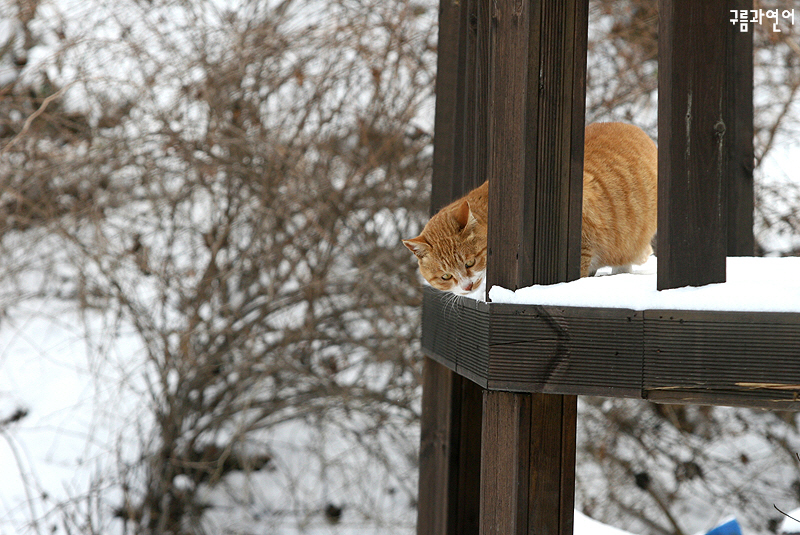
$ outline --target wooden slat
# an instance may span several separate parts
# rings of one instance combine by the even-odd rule
[[[464,191],[472,190],[485,181],[485,169],[480,169],[479,154],[482,150],[478,143],[477,138],[485,128],[486,111],[485,106],[479,106],[480,95],[486,91],[482,89],[482,82],[479,75],[478,46],[480,37],[479,32],[478,16],[479,0],[464,0],[464,9],[462,9],[462,35],[465,40],[465,44],[462,51],[464,73],[463,110],[461,132],[463,147],[463,156],[460,168],[456,170],[455,180],[460,181],[463,186]]]
[[[643,315],[639,312],[623,309],[584,309],[565,307],[525,306],[504,306],[500,308],[491,305],[488,351],[489,355],[486,370],[488,388],[521,391],[533,391],[562,394],[586,394],[622,397],[640,397]],[[465,322],[478,323],[465,317]]]
[[[455,140],[454,145],[454,163],[451,176],[447,177],[451,184],[451,195],[448,202],[460,197],[472,187],[467,177],[474,171],[474,156],[472,146],[474,142],[472,110],[474,106],[474,36],[469,28],[469,21],[471,8],[470,4],[472,0],[464,0],[459,2],[452,2],[458,6],[458,48],[456,74],[457,83],[454,98],[456,109],[456,121],[454,126],[455,130],[452,134]],[[442,95],[441,99],[437,93],[437,108],[448,95]],[[446,2],[451,0],[441,0]]]
[[[458,462],[457,481],[451,481],[451,486],[456,489],[456,504],[451,504],[452,529],[446,532],[451,535],[475,535],[479,533],[480,520],[479,515],[480,509],[481,467],[483,389],[473,382],[460,376],[458,384],[460,399],[458,430]]]
[[[487,286],[498,285],[515,289],[530,283],[530,268],[523,265],[524,251],[528,246],[523,237],[523,225],[527,204],[525,184],[526,147],[534,141],[527,138],[526,94],[528,85],[528,62],[537,60],[529,57],[529,12],[532,2],[513,0],[500,0],[492,3],[492,20],[491,49],[489,81],[489,107],[488,142],[491,148],[488,159],[489,199]]]
[[[497,284],[511,288],[522,287],[530,278],[530,267],[524,264],[525,250],[528,246],[524,232],[527,199],[525,193],[526,148],[534,141],[527,136],[528,120],[536,122],[536,118],[527,115],[528,62],[538,63],[538,52],[529,51],[530,9],[540,3],[521,0],[498,0],[491,3],[492,22],[488,63],[489,112],[487,125],[489,200],[487,287]],[[530,442],[530,397],[526,395],[486,391],[484,395],[481,488],[480,501],[481,535],[523,535],[528,529],[527,485],[531,468],[528,457]]]
[[[731,125],[726,123],[732,92],[727,91],[725,71],[727,54],[729,18],[728,3],[723,0],[659,0],[659,65],[658,136],[659,146],[658,179],[658,243],[659,261],[657,283],[659,289],[701,285],[725,281],[727,238],[726,232],[727,202],[725,174]]]
[[[450,504],[456,502],[456,493],[451,484],[454,463],[452,427],[454,413],[453,398],[453,383],[459,377],[442,364],[426,358],[423,367],[423,391],[421,425],[419,497],[417,531],[418,535],[438,535],[450,533],[447,526],[455,526]],[[439,50],[437,62],[435,130],[432,185],[430,211],[432,215],[453,199],[453,176],[457,159],[456,149],[460,146],[456,135],[457,113],[459,30],[458,26],[459,14],[458,3],[442,0],[439,15]]]
[[[571,533],[573,525],[575,453],[575,428],[577,417],[577,398],[573,396],[558,396],[543,394],[517,394],[506,392],[484,391],[484,412],[486,423],[483,430],[483,453],[481,509],[481,535],[526,535],[530,533]]]
[[[488,172],[490,181],[489,236],[489,283],[514,289],[537,282],[544,284],[576,279],[579,275],[580,236],[587,17],[587,3],[579,1],[534,2],[508,0],[495,3],[491,84],[489,135],[490,154]]]
[[[530,465],[537,468],[530,471],[529,496],[528,509],[533,512],[529,520],[528,530],[523,533],[546,534],[572,533],[573,525],[577,406],[577,396],[558,396],[543,394],[531,394],[531,418],[529,446]],[[548,418],[534,417],[546,413]],[[542,514],[542,512],[557,512],[557,514]]]
[[[488,151],[489,209],[487,287],[497,285],[512,288],[571,280],[579,277],[586,50],[588,3],[583,0],[540,2],[524,0],[497,0],[490,3],[492,20],[489,56],[482,59],[488,66]],[[532,395],[488,391],[484,396],[481,513],[481,533],[525,534],[530,533],[572,534],[574,475],[575,412],[550,411],[545,407],[573,403],[574,399],[557,395],[535,396],[536,406],[531,409]],[[485,358],[475,355],[469,363],[457,362],[456,367],[486,385],[491,372],[491,353]],[[531,452],[531,429],[541,440],[541,451]],[[563,454],[540,455],[551,448]],[[469,316],[482,313],[476,308],[463,314]],[[490,338],[495,324],[487,331],[477,330]],[[535,494],[544,490],[553,492],[545,496]],[[484,347],[478,339],[475,347]]]
[[[547,2],[534,2],[531,11],[530,52],[536,60],[528,62],[527,83],[526,158],[524,200],[523,238],[519,263],[523,286],[530,284],[548,284],[577,279],[580,274],[581,212],[583,177],[586,57],[588,28],[588,1],[560,0]]]
[[[480,451],[482,396],[483,390],[474,383],[430,359],[426,358],[423,371],[423,414],[421,425],[419,499],[417,534],[434,535],[476,535],[479,531]]]
[[[483,402],[484,419],[481,482],[481,535],[522,535],[528,533],[528,499],[530,479],[531,415],[531,396],[504,392],[485,391]]]
[[[727,226],[728,237],[727,256],[751,256],[755,253],[753,228],[754,208],[753,169],[754,165],[753,84],[753,39],[754,31],[740,32],[739,25],[728,23],[727,28],[728,47],[726,61],[726,75],[728,79],[726,101],[728,105],[726,112],[726,141],[728,148],[724,176],[727,177],[728,199]],[[730,0],[729,9],[748,10],[753,8],[753,0]]]
[[[417,535],[439,535],[449,533],[448,524],[453,525],[449,508],[454,501],[450,497],[450,478],[453,471],[451,425],[452,413],[453,381],[459,377],[444,366],[426,357],[423,369],[423,388],[420,453],[420,475],[418,493],[419,504],[418,508],[417,527]]]
[[[434,140],[432,188],[430,210],[431,216],[457,197],[462,187],[453,180],[458,162],[463,159],[461,134],[463,126],[459,114],[463,115],[463,108],[458,108],[459,94],[463,95],[463,79],[459,80],[459,52],[462,41],[460,37],[460,22],[461,11],[459,2],[451,0],[440,0],[436,88],[436,106],[434,120]]]
[[[474,182],[476,186],[481,184],[489,177],[489,155],[492,150],[492,140],[489,135],[489,117],[492,62],[492,49],[491,32],[492,26],[491,3],[486,1],[478,0],[469,0],[473,4],[478,4],[475,13],[476,30],[475,105],[473,112],[475,119],[475,133],[474,137],[475,147],[475,171]]]
[[[722,312],[653,310],[645,312],[644,331],[643,391],[646,398],[654,401],[671,402],[772,407],[797,405],[800,394],[800,315],[787,313]]]
[[[481,408],[479,387],[438,363],[426,357],[423,372],[423,393],[421,427],[419,497],[417,531],[418,535],[478,535],[477,514],[479,507],[480,470],[479,465]],[[434,154],[431,203],[431,215],[474,186],[469,180],[465,180],[463,163],[469,135],[465,130],[469,126],[466,81],[469,77],[466,28],[467,14],[463,3],[450,0],[442,0],[440,4],[439,33],[439,50],[437,66]],[[430,308],[423,306],[423,338],[431,335]],[[446,333],[448,328],[434,320],[434,326]]]

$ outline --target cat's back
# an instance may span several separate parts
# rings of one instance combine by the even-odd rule
[[[585,128],[584,169],[583,234],[584,246],[589,249],[583,253],[592,255],[592,265],[607,265],[616,266],[636,263],[650,251],[649,244],[656,229],[657,217],[657,149],[655,144],[645,132],[633,125],[622,123],[595,123]]]
[[[602,170],[615,168],[620,172],[624,172],[625,168],[632,169],[646,169],[649,178],[655,181],[657,169],[657,149],[655,144],[642,129],[632,124],[613,122],[607,123],[596,123],[586,126],[585,134],[584,170],[602,179]]]

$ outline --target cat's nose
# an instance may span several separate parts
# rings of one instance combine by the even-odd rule
[[[469,281],[466,286],[462,286],[465,291],[471,291],[473,287],[473,282],[471,281]]]

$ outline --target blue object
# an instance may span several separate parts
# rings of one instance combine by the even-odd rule
[[[706,533],[706,535],[742,535],[741,528],[735,518],[731,520],[719,525]]]

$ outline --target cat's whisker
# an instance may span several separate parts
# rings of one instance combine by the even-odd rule
[[[451,312],[452,316],[448,318],[448,322],[452,317],[457,316],[458,312],[457,310],[458,298],[459,297],[457,294],[450,292],[446,292],[445,306],[444,308],[446,312]]]

